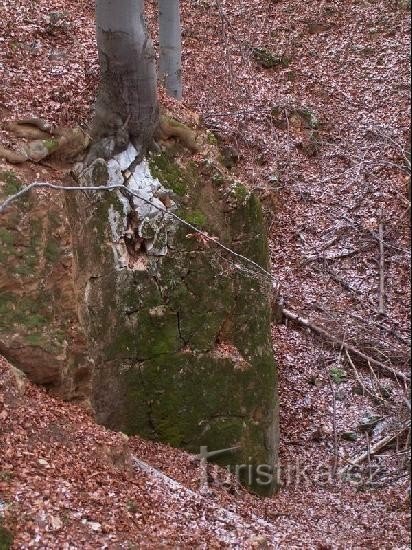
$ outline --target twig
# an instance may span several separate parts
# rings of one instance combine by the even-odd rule
[[[340,216],[352,227],[358,231],[369,235],[378,242],[380,241],[379,235],[374,231],[363,226],[359,222],[355,222],[346,216],[346,213]],[[402,253],[410,257],[411,252],[408,248],[400,247],[393,245],[387,241],[384,241],[384,245],[387,247]]]
[[[379,288],[379,307],[378,311],[380,315],[385,315],[385,266],[384,243],[384,229],[382,221],[379,225],[379,247],[380,251],[379,270],[380,283]]]
[[[287,125],[287,146],[288,164],[288,168],[290,171],[291,165],[291,149],[290,130],[290,123],[288,113],[288,111],[285,107],[284,112],[285,116]]]
[[[305,264],[313,261],[330,262],[341,259],[352,257],[360,253],[370,250],[373,247],[370,245],[366,245],[363,247],[348,251],[334,254],[335,255],[326,256],[316,255],[308,256],[304,258]]]
[[[349,313],[349,315],[360,322],[364,324],[371,325],[377,327],[378,329],[386,331],[389,335],[393,336],[401,342],[405,344],[410,345],[410,340],[397,332],[392,328],[386,324],[382,322],[377,322],[370,319],[365,319],[355,313]],[[387,318],[388,321],[398,326],[396,322],[392,318]]]
[[[350,366],[351,366],[352,370],[354,371],[355,377],[357,381],[363,389],[364,395],[367,394],[374,399],[377,397],[376,395],[365,386],[353,361],[348,351],[349,350],[345,350],[345,354]]]
[[[367,448],[367,455],[368,467],[369,477],[369,481],[372,481],[372,471],[371,456],[371,452],[370,437],[368,432],[366,432]]]
[[[295,322],[302,326],[310,329],[315,333],[323,337],[333,343],[342,346],[342,348],[357,356],[366,362],[370,362],[377,370],[384,374],[393,378],[402,380],[406,384],[408,384],[410,380],[409,376],[369,356],[354,346],[346,343],[340,338],[333,335],[323,328],[314,324],[308,320],[291,311],[286,308],[283,308],[283,313],[286,318]]]
[[[374,382],[375,380],[376,386],[378,389],[379,390],[381,386],[378,378],[375,371],[372,366],[369,360],[368,363],[368,367],[372,377],[372,385],[374,388]]]
[[[339,456],[338,453],[338,444],[337,425],[337,421],[336,414],[337,416],[336,405],[336,392],[331,378],[329,375],[329,382],[332,392],[332,398],[333,420],[333,440],[334,460],[332,472],[332,477],[335,478],[338,467]]]
[[[227,33],[227,18],[222,6],[220,0],[216,0],[216,4],[218,9],[221,20],[221,24],[224,43],[224,52],[226,59],[226,63],[231,87],[234,89],[234,77],[232,63],[230,56],[228,36]]]

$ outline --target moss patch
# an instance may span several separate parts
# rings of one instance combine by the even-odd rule
[[[161,316],[150,315],[150,311],[144,310],[135,313],[131,321],[136,328],[131,330],[127,326],[123,326],[121,331],[118,331],[116,339],[107,347],[105,353],[108,358],[128,357],[133,356],[137,359],[142,360],[163,355],[172,354],[178,351],[181,345],[181,341],[179,336],[177,316],[172,312],[167,312]]]
[[[0,269],[0,279],[5,282],[6,292],[0,293],[0,341],[3,353],[8,358],[35,381],[42,380],[42,373],[47,372],[47,380],[51,382],[54,375],[56,384],[60,384],[59,370],[64,351],[66,355],[65,365],[70,364],[71,358],[70,344],[78,333],[77,317],[71,268],[71,253],[67,225],[61,204],[51,200],[46,202],[34,193],[27,196],[25,202],[16,202],[5,214],[0,232],[0,251],[2,258]],[[14,174],[7,174],[6,183],[9,192],[16,191],[20,185]],[[80,337],[76,343],[78,354],[82,342]],[[68,386],[68,369],[66,373]]]
[[[247,200],[250,195],[250,193],[246,187],[242,184],[239,182],[235,182],[235,183],[232,188],[232,193],[233,195],[240,204],[244,204]]]
[[[151,157],[149,163],[152,175],[160,181],[165,187],[174,191],[177,195],[184,196],[188,191],[190,187],[190,177],[176,164],[168,153],[164,152]]]
[[[43,139],[43,143],[46,148],[50,154],[55,151],[58,147],[59,143],[57,139],[53,138],[48,139],[44,140]]]
[[[2,227],[0,227],[0,243],[3,247],[7,247],[13,246],[14,242],[14,236],[12,232]]]
[[[291,64],[291,59],[283,54],[279,55],[272,52],[265,48],[252,48],[252,55],[255,61],[261,66],[268,69],[275,68],[286,68]]]
[[[4,198],[10,195],[17,193],[21,188],[22,184],[15,174],[11,171],[0,171],[0,182],[4,182],[5,185],[0,186],[1,197]]]
[[[180,216],[184,220],[192,225],[196,226],[200,229],[204,228],[206,226],[207,220],[206,216],[200,211],[189,211],[183,210],[179,212]]]
[[[8,550],[12,547],[13,539],[11,533],[2,526],[2,521],[0,517],[0,550]]]
[[[52,237],[50,237],[47,242],[45,250],[45,256],[48,261],[53,264],[58,260],[61,255],[61,249],[60,245],[58,241]]]
[[[207,140],[208,144],[213,145],[218,145],[219,141],[217,137],[212,131],[208,131],[207,134]]]
[[[48,321],[39,311],[42,307],[40,304],[26,297],[20,298],[16,305],[16,298],[14,294],[10,293],[3,293],[0,297],[0,310],[1,314],[0,324],[0,328],[6,329],[16,325],[27,327],[28,329],[35,328],[39,328],[46,325]]]

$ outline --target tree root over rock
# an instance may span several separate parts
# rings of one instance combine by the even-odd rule
[[[21,142],[15,150],[4,147],[0,143],[0,159],[2,158],[13,164],[19,164],[29,161],[38,162],[52,155],[56,158],[64,160],[73,160],[89,146],[90,138],[80,127],[71,128],[67,127],[54,127],[46,121],[42,119],[31,118],[29,119],[22,119],[7,123],[6,128],[18,138],[24,138],[30,140],[27,143]]]

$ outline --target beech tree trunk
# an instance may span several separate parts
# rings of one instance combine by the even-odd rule
[[[95,142],[104,141],[107,156],[125,149],[130,140],[143,151],[151,144],[158,123],[159,113],[157,98],[157,83],[154,50],[144,19],[144,0],[96,0],[96,27],[100,69],[100,85],[96,102],[95,116],[92,127],[92,137]]]
[[[180,0],[158,0],[159,12],[159,35],[160,55],[159,66],[160,76],[168,94],[173,97],[180,100],[182,97],[181,55],[182,48],[181,41]]]

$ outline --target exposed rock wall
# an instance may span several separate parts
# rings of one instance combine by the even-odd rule
[[[90,378],[92,361],[87,352],[87,343],[78,319],[72,273],[72,254],[70,232],[62,202],[63,196],[47,197],[32,193],[9,208],[1,218],[0,231],[0,352],[38,384],[45,385],[54,393],[68,399],[81,401],[87,405],[90,392]],[[18,191],[22,184],[13,172],[1,171],[0,176],[0,200]]]
[[[83,391],[85,401],[89,399],[99,421],[112,428],[153,438],[199,453],[201,446],[207,446],[209,451],[237,447],[236,451],[224,453],[216,459],[223,464],[252,465],[241,472],[258,491],[269,493],[273,488],[271,484],[258,485],[254,467],[274,463],[277,449],[277,413],[276,372],[271,348],[269,290],[261,279],[238,269],[240,261],[217,251],[215,246],[168,214],[173,213],[266,268],[268,264],[267,243],[260,203],[239,183],[231,180],[218,163],[205,160],[195,164],[189,155],[161,152],[135,167],[135,150],[130,146],[128,150],[107,163],[100,159],[86,169],[79,165],[75,171],[81,185],[123,184],[140,198],[119,191],[108,193],[67,193],[66,200],[70,231],[65,224],[65,213],[60,209],[58,249],[59,260],[48,262],[46,236],[55,238],[50,224],[55,212],[49,205],[40,213],[41,201],[34,202],[24,219],[25,242],[33,241],[37,256],[34,273],[26,276],[33,282],[30,298],[34,315],[41,315],[41,330],[27,328],[26,312],[10,306],[26,285],[25,279],[14,288],[2,307],[9,317],[9,328],[2,326],[0,349],[34,380],[52,386],[66,398],[72,398]],[[7,260],[17,267],[16,248],[9,248]],[[67,267],[59,279],[59,265]],[[43,229],[37,233],[33,225],[39,223]],[[46,285],[48,295],[37,283]]]

